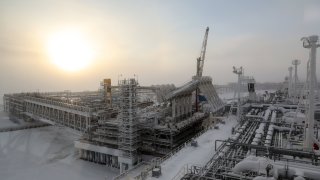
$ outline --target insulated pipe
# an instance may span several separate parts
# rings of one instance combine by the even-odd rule
[[[252,179],[253,180],[277,180],[273,177],[268,177],[258,176]]]
[[[248,157],[236,164],[232,170],[235,173],[241,173],[247,171],[258,172],[265,171],[266,167],[270,164],[266,158],[252,156],[248,156]]]
[[[275,127],[275,125],[271,125],[273,124],[269,125],[267,134],[266,139],[264,144],[266,145],[264,146],[270,146],[271,144],[273,134]],[[276,118],[277,112],[275,111],[273,111],[271,117],[271,122],[274,123],[276,122]]]
[[[264,128],[265,130],[266,123],[260,123],[260,124],[258,128],[257,130],[256,128],[255,135],[255,136],[252,143],[250,144],[254,145],[258,145],[260,143],[262,135],[264,132]],[[271,111],[272,110],[268,109],[265,112],[265,113],[263,117],[264,121],[268,121]],[[275,119],[275,115],[273,111],[271,120],[274,119]]]
[[[273,124],[273,128],[276,130],[280,131],[280,132],[285,131],[289,131],[292,129],[288,127],[282,127],[274,125]]]
[[[251,156],[249,156],[236,164],[232,170],[232,172],[237,173],[242,173],[248,171],[266,174],[266,168],[269,164],[273,167],[271,171],[272,175],[273,173],[273,178],[277,179],[280,177],[278,176],[289,178],[293,178],[296,180],[315,179],[319,179],[320,175],[319,169],[315,166],[305,165],[291,164],[290,167],[286,167],[286,162],[274,162],[271,160],[266,158]],[[263,180],[262,177],[257,176],[259,177],[254,178],[254,180]]]
[[[276,122],[276,115],[277,115],[276,111],[273,111],[271,117],[271,122],[274,123]]]
[[[271,112],[270,108],[269,110],[268,108],[265,112],[264,116],[264,120],[267,121]]]
[[[240,136],[244,129],[246,129],[248,124],[248,121],[246,121],[239,129],[238,127],[238,132],[230,138],[235,141],[239,139]],[[226,146],[222,149],[221,149],[219,154],[218,155],[219,158],[225,157],[225,153],[230,149],[230,143],[227,143]]]
[[[251,115],[258,109],[253,108],[247,113],[247,115]],[[256,113],[255,112],[255,114],[256,114]]]
[[[283,107],[273,106],[273,105],[269,107],[269,109],[274,111],[277,110],[281,111],[283,114],[289,111],[290,110],[286,109]]]

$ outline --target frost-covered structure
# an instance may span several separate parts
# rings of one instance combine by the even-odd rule
[[[210,113],[214,113],[222,109],[224,105],[217,95],[209,77],[203,77],[202,80],[195,81],[197,86],[191,86],[185,89],[186,85],[179,88],[169,85],[145,87],[139,85],[136,79],[127,79],[119,81],[118,86],[111,86],[111,79],[106,79],[101,82],[101,87],[99,91],[81,92],[60,92],[42,93],[36,92],[28,93],[8,94],[4,95],[4,109],[11,114],[23,119],[30,121],[41,121],[55,125],[56,124],[70,128],[82,134],[81,138],[75,141],[75,147],[81,159],[105,165],[109,167],[120,169],[120,173],[130,169],[143,160],[141,155],[146,154],[154,156],[161,156],[165,155],[178,146],[190,139],[204,128],[204,122],[208,120]],[[194,103],[196,87],[199,87],[207,99],[202,104],[209,104],[211,108],[205,110],[202,106],[196,112]]]

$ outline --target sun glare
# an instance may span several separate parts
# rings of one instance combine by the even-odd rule
[[[83,35],[79,31],[73,30],[64,30],[66,31],[61,31],[53,34],[48,40],[47,49],[48,47],[48,53],[53,63],[63,69],[67,71],[75,71],[80,70],[86,67],[90,64],[94,57],[92,48]]]

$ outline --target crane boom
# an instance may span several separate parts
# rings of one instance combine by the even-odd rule
[[[207,27],[205,33],[204,39],[203,41],[201,50],[200,55],[197,59],[197,69],[196,76],[194,76],[199,78],[202,77],[203,68],[205,57],[207,42],[209,30],[209,27]],[[195,97],[196,95],[195,102],[196,112],[200,111],[199,110],[199,88],[196,88],[196,92]]]
[[[202,45],[202,47],[200,55],[197,59],[197,72],[196,76],[200,77],[202,76],[203,68],[205,57],[207,42],[209,30],[209,27],[207,27],[205,33],[204,39]]]

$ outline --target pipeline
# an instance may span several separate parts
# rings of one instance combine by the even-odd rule
[[[274,129],[280,129],[281,127],[273,125],[272,123],[271,125],[269,125],[267,133],[266,139],[264,143],[264,145],[269,147],[271,144],[272,139],[274,131]],[[276,118],[277,112],[275,111],[273,111],[271,117],[271,122],[274,123],[276,122]]]
[[[255,132],[255,136],[252,143],[250,144],[255,145],[259,145],[259,144],[261,141],[262,135],[264,134],[264,130],[266,126],[266,123],[260,123],[259,127]],[[268,109],[265,112],[265,113],[263,117],[264,121],[268,121],[271,111],[272,110]],[[275,112],[276,111],[272,112],[271,122],[274,121],[275,121],[275,116],[276,116]],[[254,154],[254,151],[253,152]]]
[[[280,107],[270,106],[269,108],[270,110],[274,110],[274,111],[278,110],[282,112],[284,114],[290,110],[283,108],[285,107]]]
[[[265,177],[259,176],[253,179],[256,180],[267,180],[272,179],[271,176],[275,179],[283,178],[287,178],[296,180],[315,179],[319,179],[320,175],[319,168],[315,166],[309,165],[303,164],[305,165],[292,164],[288,165],[287,162],[280,161],[278,162],[274,162],[270,159],[263,157],[248,156],[237,164],[236,164],[232,170],[232,172],[238,174],[249,171],[258,173],[259,174],[265,174],[269,175],[269,177]]]

